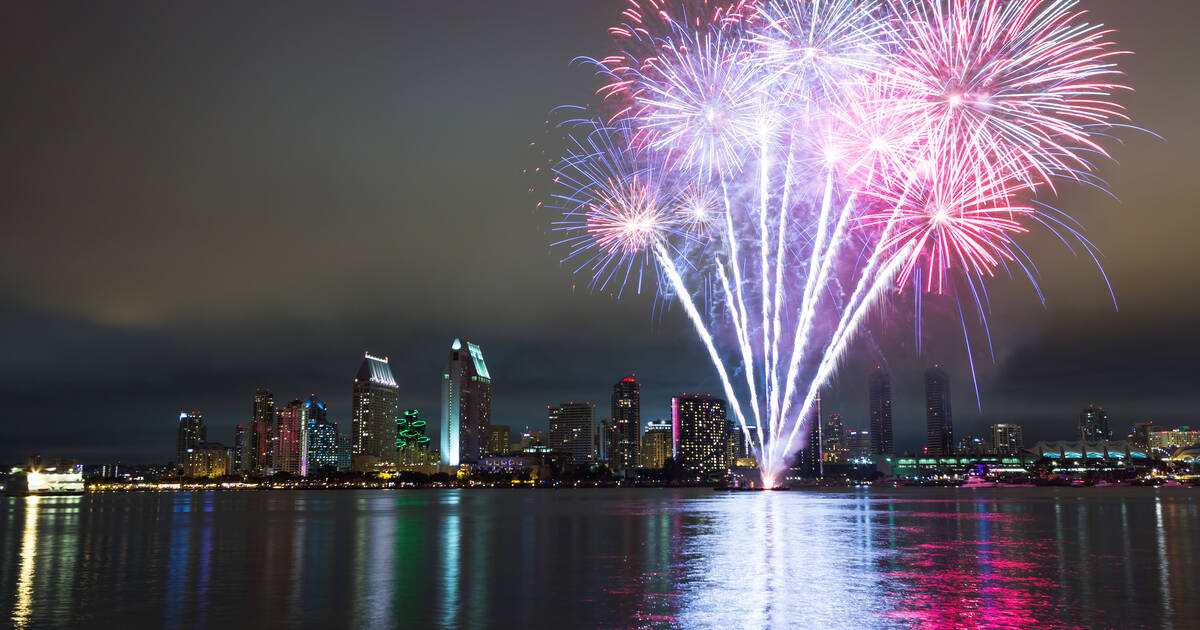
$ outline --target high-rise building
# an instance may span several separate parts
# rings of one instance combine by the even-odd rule
[[[182,468],[183,476],[196,478],[209,477],[219,477],[231,473],[234,458],[233,449],[222,444],[214,442],[200,442],[186,450],[182,462]]]
[[[454,467],[477,462],[483,454],[487,427],[491,424],[492,382],[481,349],[476,344],[454,339],[442,379],[441,440],[441,461],[444,466]]]
[[[1156,429],[1152,421],[1147,420],[1134,423],[1129,435],[1128,440],[1133,444],[1144,449],[1149,446],[1149,434]]]
[[[487,429],[487,435],[484,449],[486,454],[490,456],[499,456],[507,454],[510,448],[510,427],[506,425],[490,425]]]
[[[828,416],[824,422],[822,433],[822,451],[824,460],[828,462],[845,462],[849,457],[844,425],[841,414],[834,413]]]
[[[391,371],[387,357],[375,357],[368,352],[364,354],[364,359],[354,379],[352,405],[352,451],[354,458],[353,467],[358,470],[368,470],[379,464],[388,462],[395,456],[395,421],[398,409],[398,387]]]
[[[572,402],[554,406],[548,406],[549,445],[553,450],[570,452],[574,464],[586,464],[591,462],[594,452],[594,417],[595,405],[591,403],[576,403]]]
[[[265,388],[256,388],[252,412],[250,453],[251,465],[249,472],[256,473],[263,473],[271,464],[271,453],[272,435],[276,422],[276,407],[272,392]]]
[[[870,431],[866,430],[849,430],[846,435],[847,446],[850,459],[863,459],[872,456],[875,443]]]
[[[1079,419],[1079,429],[1080,439],[1084,441],[1106,441],[1111,439],[1111,433],[1107,413],[1100,407],[1091,404],[1082,409]]]
[[[321,472],[324,467],[338,469],[338,440],[339,432],[337,422],[329,422],[326,405],[313,393],[302,405],[301,466],[301,474],[306,476]]]
[[[868,379],[869,395],[870,429],[868,434],[871,440],[871,455],[892,456],[894,452],[892,416],[892,397],[889,372],[878,364]]]
[[[294,475],[301,475],[303,459],[304,413],[304,401],[297,398],[280,408],[277,414],[278,421],[274,435],[274,453],[272,467],[275,472],[284,472]]]
[[[726,414],[726,404],[724,400],[707,395],[684,395],[672,397],[672,416],[673,448],[675,459],[683,468],[702,475],[728,469],[728,435],[730,427]]]
[[[992,439],[992,447],[995,454],[1009,456],[1019,455],[1024,448],[1022,425],[1018,424],[1001,423],[991,425]]]
[[[934,457],[950,457],[954,455],[955,447],[953,436],[950,381],[947,373],[936,363],[925,371],[925,392],[927,431],[927,454]]]
[[[792,474],[799,477],[810,478],[823,476],[823,466],[824,460],[822,451],[823,439],[823,428],[821,420],[821,412],[820,397],[819,392],[814,401],[813,409],[804,429],[807,430],[803,448],[798,452],[791,466]]]
[[[399,466],[406,467],[436,463],[428,461],[429,457],[431,440],[427,433],[427,422],[419,418],[421,413],[416,409],[407,409],[396,420],[396,462]]]
[[[596,444],[595,461],[608,464],[611,458],[616,445],[619,441],[613,425],[611,419],[605,418],[596,422],[595,446]]]
[[[644,468],[657,469],[663,468],[666,458],[673,457],[673,448],[672,427],[671,423],[662,421],[652,421],[645,424],[645,430],[642,435],[641,464]]]
[[[636,379],[636,375],[631,375],[623,378],[614,384],[611,402],[611,413],[614,437],[617,441],[611,454],[609,465],[614,471],[637,467],[639,461],[638,454],[640,447],[640,384]]]
[[[177,429],[177,441],[175,465],[179,469],[183,469],[189,449],[195,449],[201,443],[206,442],[206,428],[204,424],[202,415],[198,412],[180,412]]]
[[[1183,426],[1172,430],[1162,429],[1153,430],[1148,433],[1148,447],[1168,454],[1171,450],[1181,447],[1186,447],[1200,444],[1200,431],[1194,430],[1187,426]]]
[[[233,445],[235,461],[234,470],[230,472],[246,473],[250,472],[252,468],[251,455],[251,441],[252,437],[248,426],[239,424],[235,428]]]

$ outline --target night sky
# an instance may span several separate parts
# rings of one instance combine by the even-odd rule
[[[33,452],[99,462],[164,462],[172,458],[178,411],[202,411],[212,440],[231,443],[233,425],[248,421],[255,386],[271,387],[280,402],[315,391],[348,430],[351,383],[365,350],[390,356],[404,407],[417,407],[435,421],[442,365],[455,335],[481,344],[494,379],[493,423],[544,428],[546,404],[591,399],[605,415],[613,381],[634,370],[643,384],[643,421],[665,416],[670,394],[721,389],[680,308],[655,318],[648,298],[589,293],[551,249],[550,216],[535,207],[544,194],[522,170],[543,165],[538,150],[554,105],[588,103],[596,84],[588,69],[569,63],[578,55],[604,55],[622,1],[463,2],[121,3],[9,2],[1,8],[0,193],[5,217],[0,242],[0,462],[16,462]],[[849,427],[866,427],[866,370],[884,360],[892,369],[897,447],[908,450],[923,444],[922,369],[939,360],[953,376],[955,433],[977,433],[998,420],[1024,423],[1026,441],[1072,437],[1079,408],[1091,402],[1107,407],[1117,432],[1146,417],[1167,426],[1200,422],[1200,266],[1197,188],[1200,151],[1200,46],[1193,32],[1200,10],[1194,0],[1084,0],[1096,19],[1118,29],[1117,41],[1137,54],[1121,61],[1136,92],[1122,97],[1136,123],[1163,136],[1125,130],[1101,170],[1116,197],[1064,183],[1054,204],[1085,223],[1119,299],[1118,312],[1095,265],[1040,232],[1020,241],[1041,265],[1044,309],[1024,279],[990,282],[995,362],[976,352],[982,412],[976,404],[957,315],[934,300],[924,355],[913,352],[913,318],[903,303],[880,313],[825,395],[825,412],[841,411]]]

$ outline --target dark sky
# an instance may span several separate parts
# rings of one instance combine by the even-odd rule
[[[549,248],[548,220],[521,169],[540,165],[529,143],[544,137],[551,107],[586,102],[596,84],[586,69],[569,65],[573,56],[604,54],[621,1],[472,2],[120,3],[7,2],[0,11],[1,196],[5,217],[0,246],[0,461],[17,461],[32,452],[101,461],[163,462],[171,458],[179,409],[203,411],[213,439],[230,442],[234,425],[248,420],[254,387],[269,386],[281,401],[316,391],[347,426],[351,383],[364,350],[390,355],[403,402],[436,416],[440,369],[452,339],[460,334],[482,345],[495,381],[494,423],[545,426],[545,404],[584,399],[606,404],[613,381],[632,370],[643,380],[643,419],[664,416],[671,393],[720,389],[679,309],[655,320],[648,298],[622,298],[572,289],[577,281]],[[826,397],[826,411],[841,411],[850,426],[865,426],[867,368],[882,357],[893,369],[898,447],[915,449],[923,440],[921,369],[937,359],[953,377],[956,433],[972,433],[995,421],[1024,422],[1027,440],[1071,436],[1078,409],[1091,401],[1108,407],[1118,431],[1144,417],[1166,425],[1200,423],[1200,320],[1197,180],[1200,43],[1192,33],[1200,8],[1193,0],[1084,0],[1096,19],[1119,29],[1120,44],[1138,53],[1122,62],[1136,91],[1122,99],[1137,123],[1164,136],[1125,132],[1102,171],[1118,200],[1067,185],[1054,203],[1085,223],[1121,302],[1116,312],[1096,267],[1040,233],[1022,242],[1041,264],[1046,308],[1023,281],[992,282],[996,363],[978,362],[982,412],[976,407],[956,314],[934,304],[925,355],[912,351],[912,319],[900,306],[874,321],[874,343],[858,343]]]

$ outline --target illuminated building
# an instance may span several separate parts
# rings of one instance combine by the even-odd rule
[[[276,428],[274,434],[274,446],[272,468],[274,472],[286,472],[296,476],[302,474],[304,426],[304,402],[297,398],[278,410]]]
[[[183,469],[185,457],[189,449],[193,449],[206,440],[206,428],[204,424],[202,415],[198,412],[180,412],[177,429],[176,468]]]
[[[425,466],[436,462],[429,462],[429,451],[430,439],[426,434],[427,428],[427,423],[420,419],[419,411],[415,409],[407,409],[396,420],[396,455],[395,460],[398,467]]]
[[[591,462],[594,454],[594,415],[595,405],[590,403],[576,403],[572,402],[554,406],[548,406],[549,445],[552,450],[570,452],[573,464],[586,464]]]
[[[663,468],[666,458],[673,457],[672,423],[659,421],[646,423],[645,431],[642,435],[641,464],[644,468],[657,469]]]
[[[1131,442],[1141,447],[1145,448],[1149,446],[1149,433],[1155,430],[1155,428],[1152,421],[1135,422],[1132,427],[1128,438]]]
[[[1200,444],[1200,431],[1193,430],[1189,427],[1185,426],[1170,430],[1161,429],[1148,432],[1148,443],[1149,448],[1166,452],[1181,447],[1187,447]]]
[[[933,457],[948,457],[954,454],[954,448],[951,403],[951,389],[948,375],[936,363],[925,372],[925,391],[927,434],[927,442],[926,453]]]
[[[485,448],[485,452],[492,456],[497,456],[507,454],[510,448],[510,427],[506,425],[490,425],[487,429]]]
[[[1058,460],[1090,460],[1121,461],[1128,462],[1136,460],[1146,460],[1150,457],[1147,451],[1127,441],[1099,441],[1053,442],[1041,441],[1026,451],[1034,456]]]
[[[249,472],[251,463],[250,441],[251,437],[249,429],[246,425],[238,425],[235,427],[233,447],[235,458],[234,472],[243,473]]]
[[[823,476],[822,431],[820,394],[818,393],[815,399],[811,415],[803,429],[807,434],[803,442],[804,446],[796,455],[790,469],[790,475],[795,478],[810,478]]]
[[[991,425],[993,451],[997,454],[1010,456],[1020,454],[1024,447],[1022,426],[1018,424],[1003,423]]]
[[[246,472],[263,473],[271,464],[271,454],[272,434],[276,421],[276,409],[273,394],[269,389],[257,388],[255,393],[252,411],[250,451],[251,468]]]
[[[381,463],[392,460],[395,453],[395,428],[394,424],[398,409],[398,387],[390,368],[387,357],[375,357],[368,352],[364,354],[364,359],[354,379],[352,401],[352,441],[353,467],[357,470],[368,470]]]
[[[328,421],[326,404],[313,394],[303,403],[302,416],[304,430],[301,450],[302,456],[301,475],[311,475],[328,469],[341,470],[338,451],[339,437],[338,423]]]
[[[195,478],[218,477],[231,473],[234,459],[233,450],[219,443],[211,442],[202,442],[186,450],[183,460],[183,476]]]
[[[1111,439],[1111,433],[1107,414],[1102,408],[1089,404],[1089,406],[1082,409],[1079,419],[1079,433],[1081,441],[1103,441]]]
[[[875,443],[871,436],[871,432],[866,430],[850,430],[846,435],[847,448],[849,456],[852,460],[857,459],[861,460],[870,457]]]
[[[725,470],[729,467],[727,446],[730,427],[726,414],[726,404],[724,400],[707,395],[684,395],[672,397],[672,418],[673,448],[676,462],[686,469],[702,475]]]
[[[890,384],[890,374],[879,364],[868,378],[870,424],[868,436],[871,440],[870,455],[892,456],[894,452],[892,416],[892,396]]]
[[[483,454],[487,428],[491,423],[491,408],[492,382],[480,347],[476,344],[454,339],[442,379],[441,412],[441,461],[444,466],[453,467],[476,462]]]
[[[639,461],[638,454],[640,447],[640,386],[634,374],[623,378],[614,384],[611,401],[611,418],[613,435],[616,442],[609,457],[609,467],[615,471],[636,467]]]
[[[844,462],[849,459],[849,451],[846,440],[845,430],[841,415],[836,413],[828,416],[824,423],[822,434],[822,451],[824,460],[832,463]]]
[[[993,450],[990,442],[981,438],[968,435],[960,438],[955,450],[955,454],[967,457],[980,457],[991,454]],[[949,457],[946,455],[936,456],[929,454],[927,449],[926,456],[933,457]]]
[[[599,462],[609,463],[618,440],[611,419],[606,418],[599,421],[596,426],[595,445],[596,445],[595,460]]]

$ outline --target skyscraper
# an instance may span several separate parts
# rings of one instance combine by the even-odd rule
[[[276,421],[276,409],[273,394],[268,388],[257,388],[255,393],[252,414],[250,451],[251,467],[248,472],[263,473],[271,465],[271,452],[272,434]]]
[[[707,395],[684,395],[672,397],[672,416],[673,448],[675,460],[683,467],[702,476],[728,468],[728,434],[730,427],[726,414],[726,404],[724,400]]]
[[[1022,426],[1019,424],[1012,424],[1003,423],[991,425],[993,451],[999,455],[1006,455],[1011,456],[1020,454],[1024,447],[1022,431]]]
[[[828,416],[824,423],[822,434],[822,452],[824,460],[830,462],[845,462],[848,458],[848,450],[846,442],[844,425],[841,415],[836,413]]]
[[[491,425],[487,428],[484,452],[490,456],[498,456],[507,454],[510,449],[510,427],[506,425]]]
[[[328,421],[326,404],[314,394],[305,400],[301,410],[301,461],[300,474],[308,475],[320,472],[323,466],[337,467],[337,446],[338,432],[337,423]]]
[[[663,468],[666,457],[673,457],[672,424],[667,422],[653,421],[646,424],[645,431],[642,435],[641,464],[644,468],[659,469]]]
[[[204,424],[202,415],[198,412],[180,412],[177,429],[177,441],[175,465],[179,470],[183,468],[189,452],[197,448],[201,443],[206,442],[206,428]]]
[[[618,442],[611,419],[606,418],[596,422],[595,453],[595,461],[610,464],[615,447]]]
[[[591,462],[594,452],[594,415],[595,405],[591,403],[576,403],[572,402],[554,406],[548,406],[549,445],[552,449],[571,453],[573,464],[587,464]]]
[[[800,477],[823,477],[823,428],[821,419],[820,396],[818,392],[814,401],[814,405],[811,416],[806,424],[807,435],[805,439],[803,448],[797,453],[791,468],[794,474]]]
[[[278,410],[272,467],[275,472],[284,472],[294,475],[302,475],[304,421],[303,416],[304,402],[298,398],[286,404]]]
[[[951,457],[954,453],[950,382],[948,375],[936,363],[925,371],[925,393],[927,424],[927,453],[934,457]]]
[[[869,433],[871,441],[871,455],[890,456],[894,454],[892,419],[892,396],[890,384],[890,374],[878,364],[868,379],[870,424]]]
[[[1082,409],[1079,419],[1079,429],[1080,439],[1084,441],[1106,441],[1111,439],[1111,433],[1107,413],[1100,407],[1091,404]]]
[[[636,467],[638,463],[638,453],[640,449],[640,384],[636,380],[636,375],[631,375],[623,378],[614,384],[611,402],[611,414],[614,436],[616,440],[615,447],[610,455],[610,466],[614,471]]]
[[[233,447],[235,460],[234,472],[247,473],[251,471],[251,437],[249,427],[240,424],[235,427]]]
[[[482,456],[487,428],[491,423],[491,408],[492,382],[480,347],[475,344],[454,339],[442,380],[441,441],[441,459],[443,465],[453,467],[476,462]]]
[[[367,470],[378,464],[391,461],[395,453],[395,421],[398,409],[398,387],[390,369],[387,357],[376,357],[368,353],[364,353],[364,359],[353,383],[352,414],[352,439],[353,467],[357,470]]]

